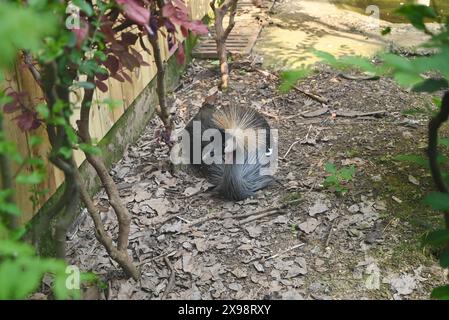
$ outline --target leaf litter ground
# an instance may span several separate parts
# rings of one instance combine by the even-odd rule
[[[143,272],[141,282],[127,280],[94,237],[92,221],[87,217],[69,243],[70,262],[82,268],[96,272],[108,286],[107,290],[92,297],[104,299],[427,299],[432,288],[443,283],[445,275],[433,256],[419,247],[419,238],[426,229],[439,224],[439,216],[421,204],[421,199],[433,186],[426,170],[395,160],[397,154],[424,153],[427,114],[405,115],[403,111],[422,108],[431,98],[400,89],[391,79],[384,78],[374,81],[357,81],[341,78],[336,71],[323,67],[298,86],[302,89],[327,98],[331,101],[326,107],[297,91],[281,94],[278,89],[279,83],[252,60],[234,61],[231,72],[232,86],[228,93],[221,96],[220,103],[250,106],[260,111],[279,132],[279,168],[276,176],[278,181],[252,198],[241,202],[226,201],[215,194],[207,182],[182,169],[173,174],[169,172],[167,148],[155,139],[155,129],[161,125],[158,119],[153,119],[136,143],[129,146],[123,158],[111,171],[118,185],[121,196],[132,214],[132,221],[129,250]],[[182,128],[196,112],[217,83],[218,71],[214,62],[194,60],[176,91],[170,96],[178,128]],[[339,168],[354,165],[357,170],[354,179],[344,185],[348,191],[343,196],[322,185],[326,175],[324,168],[329,161]],[[109,232],[117,235],[117,226],[103,190],[95,198]],[[259,212],[255,220],[252,212]]]

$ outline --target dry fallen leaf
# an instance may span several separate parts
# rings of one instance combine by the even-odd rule
[[[308,234],[312,233],[317,227],[320,224],[318,220],[314,218],[309,218],[304,222],[298,225],[298,228]]]

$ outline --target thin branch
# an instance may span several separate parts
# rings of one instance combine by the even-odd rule
[[[428,154],[431,172],[434,181],[439,192],[445,193],[449,193],[448,187],[446,185],[442,176],[440,167],[438,161],[438,132],[442,124],[448,120],[449,116],[449,90],[443,96],[441,108],[439,112],[429,123]],[[449,229],[449,212],[445,212],[444,216],[445,216],[446,227]]]
[[[227,27],[224,32],[224,39],[227,39],[230,33],[234,27],[235,25],[235,17],[237,10],[237,4],[238,0],[232,0],[230,11],[229,22]]]
[[[315,94],[308,91],[303,90],[296,86],[293,86],[293,89],[298,92],[303,94],[312,99],[322,104],[327,104],[329,101],[330,100],[326,98]],[[271,77],[276,80],[279,80],[279,77],[267,71],[258,69],[256,67],[255,71],[267,77]]]
[[[116,34],[117,33],[124,30],[129,27],[133,25],[135,23],[131,20],[127,19],[121,24],[113,28],[113,30]]]
[[[165,300],[170,292],[171,292],[175,284],[175,278],[176,272],[173,266],[167,256],[165,256],[164,259],[164,261],[167,266],[170,270],[170,277],[168,283],[164,292],[161,298],[161,300]]]
[[[240,215],[232,216],[233,219],[240,220],[248,217],[257,215],[256,219],[262,218],[264,214],[269,213],[274,214],[278,211],[286,208],[291,205],[292,205],[301,201],[301,199],[295,199],[274,207],[267,208]],[[222,220],[228,217],[228,213],[227,211],[221,212],[210,216],[201,218],[191,222],[191,223],[184,226],[180,232],[181,234],[186,233],[196,226],[204,223],[208,221],[216,219],[218,220]],[[240,223],[244,223],[251,222],[244,220]]]
[[[155,108],[159,117],[163,123],[167,134],[167,139],[169,139],[172,131],[174,127],[174,123],[172,118],[168,110],[167,105],[166,99],[165,78],[165,66],[163,61],[158,39],[158,37],[149,35],[148,37],[153,50],[153,54],[155,62],[157,69],[157,92],[159,104],[159,108]]]
[[[42,79],[40,72],[37,69],[33,63],[33,59],[30,53],[26,51],[24,51],[24,61],[26,65],[30,71],[33,77],[38,84],[40,84]]]
[[[74,175],[76,181],[80,186],[80,192],[81,198],[87,209],[87,210],[93,221],[95,226],[95,234],[97,239],[104,247],[112,259],[119,263],[127,275],[132,276],[135,280],[139,279],[140,275],[138,269],[134,266],[132,261],[126,251],[121,251],[116,248],[111,237],[107,233],[103,224],[99,210],[96,207],[87,191],[86,187],[83,182],[80,174],[77,168]]]
[[[126,250],[128,246],[128,238],[130,230],[130,221],[131,219],[128,211],[121,201],[117,187],[104,163],[102,158],[94,154],[86,153],[86,160],[90,163],[97,173],[105,189],[109,199],[109,201],[114,210],[118,220],[119,226],[118,250]],[[90,109],[92,102],[94,89],[85,89],[85,92],[81,106],[80,119],[77,123],[81,139],[86,143],[91,143],[91,139],[89,131],[90,115]],[[87,82],[93,82],[92,77],[88,77]]]
[[[305,245],[305,243],[300,243],[283,251],[279,253],[269,257],[264,260],[265,261],[269,260],[274,259],[287,253],[293,250],[301,247]]]
[[[287,151],[283,157],[283,159],[287,159],[286,158],[294,146],[299,143],[306,142],[310,133],[311,129],[312,129],[312,125],[310,125],[307,133],[304,139],[301,139],[296,141],[292,143]]]
[[[131,218],[127,209],[122,202],[116,185],[109,173],[101,157],[90,153],[85,153],[87,161],[95,170],[103,185],[108,196],[109,202],[113,208],[118,221],[118,227],[119,227],[117,248],[113,245],[112,240],[106,233],[102,224],[98,212],[93,204],[92,200],[88,194],[86,188],[83,184],[79,172],[76,173],[76,179],[80,186],[82,199],[86,206],[89,213],[94,221],[96,228],[96,234],[98,239],[107,250],[112,259],[118,262],[128,276],[130,276],[137,280],[140,276],[139,272],[133,264],[132,260],[127,251],[129,240],[130,226]],[[90,110],[92,103],[94,89],[85,89],[80,112],[80,120],[77,122],[80,139],[86,143],[91,143],[91,137],[89,132],[90,116]],[[93,83],[93,77],[91,76],[86,80]]]

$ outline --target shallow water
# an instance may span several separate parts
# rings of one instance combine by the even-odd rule
[[[337,56],[352,55],[372,56],[385,47],[390,40],[402,46],[412,46],[420,44],[424,41],[422,34],[405,24],[398,25],[394,29],[403,30],[385,38],[380,35],[381,28],[378,20],[374,19],[364,12],[367,4],[374,4],[380,7],[380,16],[393,20],[397,18],[388,15],[399,5],[401,1],[375,0],[285,0],[276,4],[274,8],[275,12],[271,17],[271,23],[264,28],[254,49],[255,52],[264,58],[264,66],[273,69],[295,68],[315,63],[319,60],[311,53],[310,48],[326,51]],[[448,10],[449,1],[438,0],[433,4]]]
[[[400,16],[394,14],[394,11],[404,3],[406,3],[409,1],[399,0],[332,0],[329,2],[336,4],[338,7],[349,10],[364,14],[367,7],[373,5],[378,6],[380,10],[380,18],[387,21],[394,22],[407,22]],[[421,0],[421,4],[429,5],[441,14],[447,14],[449,11],[449,0]]]

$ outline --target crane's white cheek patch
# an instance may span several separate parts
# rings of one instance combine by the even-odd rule
[[[267,156],[271,156],[273,153],[273,149],[271,148],[269,148],[267,152],[264,154]]]

